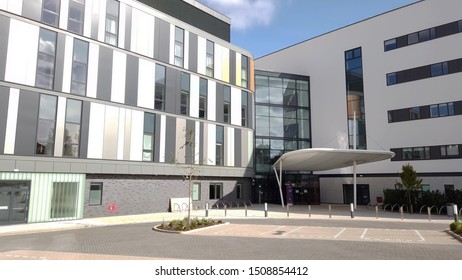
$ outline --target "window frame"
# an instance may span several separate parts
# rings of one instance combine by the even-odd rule
[[[56,134],[57,112],[58,100],[57,96],[50,95],[46,94],[40,94],[39,101],[39,107],[37,121],[36,143],[35,152],[35,156],[53,157],[54,155],[54,148],[56,140]],[[48,154],[46,151],[46,147],[43,153],[38,152],[39,150],[39,127],[41,123],[53,123],[52,131],[53,133],[53,137],[51,142],[45,142],[50,146],[50,150],[51,150]],[[51,97],[49,98],[54,98],[54,114],[53,119],[49,119],[41,117],[42,100],[42,96],[44,99],[46,95],[46,98]]]
[[[184,67],[184,58],[185,34],[185,30],[177,26],[175,26],[174,43],[174,51],[173,49],[174,55],[174,65],[180,67]],[[177,41],[178,33],[179,32],[181,32],[181,41]],[[177,51],[177,47],[180,52],[178,55]]]
[[[154,109],[156,110],[165,111],[166,86],[166,67],[162,65],[158,64],[156,64],[155,73],[155,80]],[[162,82],[157,82],[159,81],[158,76],[160,73],[160,71],[163,71],[163,78]]]
[[[216,145],[215,149],[216,153],[215,158],[215,165],[218,166],[224,166],[224,127],[222,126],[217,125],[216,128]],[[219,134],[220,132],[220,136]]]
[[[241,87],[248,88],[249,70],[249,59],[247,56],[243,55],[241,55]]]
[[[57,40],[57,33],[44,28],[40,28],[37,52],[37,58],[35,84],[36,87],[53,90],[54,86],[56,69],[56,62]],[[54,44],[53,55],[41,49],[40,44],[41,38],[47,33],[54,36]],[[45,63],[53,61],[52,65],[53,65],[51,73],[49,74],[45,71],[40,71],[40,62]],[[46,77],[51,81],[51,85],[47,86],[41,85],[38,84],[39,79],[38,79],[39,76]],[[51,42],[50,40],[45,42]],[[45,59],[42,58],[49,58]]]
[[[184,115],[188,116],[189,115],[190,99],[190,74],[184,72],[180,72],[180,115]],[[183,78],[184,80],[186,76],[187,78],[187,87],[189,88],[183,88]]]
[[[83,35],[84,24],[85,16],[85,0],[69,0],[68,24],[68,31],[81,35]],[[79,20],[72,18],[71,17],[71,9],[72,7],[77,8],[80,10],[81,14],[81,19]],[[72,29],[69,27],[73,25],[69,23],[76,23],[80,25],[80,27],[78,31]]]
[[[120,9],[120,5],[119,1],[113,0],[107,0],[106,10],[105,25],[105,37],[104,42],[114,46],[118,46],[119,25]],[[116,5],[117,5],[117,15],[111,14],[109,10],[109,4],[107,3],[112,3]],[[110,25],[107,24],[110,22],[114,22],[115,27],[114,34],[110,29]],[[114,39],[115,42],[110,42],[112,41],[107,38]]]
[[[215,43],[209,40],[207,40],[206,43],[206,76],[211,77],[213,78],[214,76],[215,62],[214,64],[215,50]],[[211,62],[211,64],[208,63]]]
[[[242,183],[237,183],[236,186],[236,199],[243,199],[244,196],[243,193],[244,192],[243,185]]]
[[[152,113],[144,112],[144,119],[143,138],[143,142],[142,161],[145,162],[152,162],[154,161],[155,141],[155,129],[156,115]],[[153,124],[152,130],[147,131],[149,130],[146,128],[146,122],[148,118],[152,118]],[[150,149],[145,147],[145,137],[148,137],[147,136],[151,137],[150,148]],[[150,158],[149,159],[145,159],[145,153],[149,153],[150,154]]]
[[[44,0],[42,1],[41,16],[41,22],[42,22],[49,25],[57,27],[59,26],[60,15],[61,1],[59,0]],[[57,7],[57,11],[52,11],[45,8],[45,4],[48,2],[46,1],[55,2]],[[44,12],[52,14],[55,18],[55,22],[53,23],[49,23],[51,22],[44,21]]]
[[[225,85],[224,88],[223,95],[224,93],[223,104],[223,122],[229,124],[231,121],[231,87]]]
[[[66,132],[66,127],[68,127],[68,125],[78,125],[79,129],[79,138],[77,141],[77,143],[73,142],[66,142],[66,138],[64,136],[63,145],[63,154],[62,152],[63,157],[75,158],[79,158],[80,152],[81,132],[82,112],[83,101],[79,100],[71,99],[67,99],[66,102],[66,107],[65,126],[65,130]],[[79,122],[69,121],[68,118],[68,111],[69,101],[75,102],[79,102],[80,104],[79,112],[80,112],[79,118]],[[77,154],[75,155],[69,155],[65,153],[66,149],[66,145],[75,146],[77,146]]]
[[[103,182],[92,182],[90,183],[89,196],[89,206],[100,206],[102,205],[103,197]],[[100,187],[98,191],[100,193],[99,198],[99,202],[97,203],[92,203],[92,198],[91,200],[92,194],[91,186],[98,186]]]
[[[86,96],[87,83],[88,79],[88,70],[89,48],[89,43],[85,41],[84,41],[74,38],[73,50],[72,67],[71,82],[71,86],[70,93],[82,96]],[[86,47],[86,55],[85,62],[78,61],[74,58],[76,57],[75,52],[76,48],[76,44],[80,44],[78,43],[82,43],[87,46]],[[76,66],[80,66],[85,69],[85,81],[79,81],[74,79],[74,74],[75,68]],[[82,93],[78,92],[77,88],[74,87],[74,84],[84,85],[84,89]]]
[[[193,182],[192,187],[191,195],[192,201],[200,201],[201,199],[201,183],[199,182]],[[194,193],[195,193],[194,189],[196,188],[194,187],[198,187],[197,192],[196,190],[197,196],[195,199]]]
[[[200,77],[199,96],[199,118],[203,119],[207,119],[207,109],[208,87],[208,83],[207,79],[201,78]]]
[[[219,182],[211,182],[209,185],[209,200],[218,200],[222,199],[224,195],[223,192],[223,183]]]

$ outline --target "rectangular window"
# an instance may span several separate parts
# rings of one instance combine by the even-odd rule
[[[248,123],[248,94],[246,91],[242,91],[241,94],[241,124],[243,127],[247,127]]]
[[[444,185],[445,193],[446,194],[449,192],[454,192],[455,188],[455,186],[453,185]]]
[[[56,46],[56,32],[53,32],[46,29],[40,28],[39,40],[38,53],[37,60],[36,79],[35,86],[48,89],[53,89],[54,82],[55,68]]]
[[[57,97],[48,95],[40,95],[39,113],[37,129],[36,153],[37,155],[54,156],[55,131],[56,119],[56,115]]]
[[[216,126],[216,165],[219,166],[223,166],[224,160],[224,127],[222,126]]]
[[[143,145],[143,161],[153,161],[154,138],[155,122],[155,115],[151,113],[144,113],[144,124]]]
[[[241,58],[241,86],[245,88],[249,87],[248,86],[248,76],[249,70],[248,72],[249,62],[249,58],[246,56],[242,55]]]
[[[206,48],[206,75],[210,77],[214,77],[214,43],[208,40],[207,39]]]
[[[199,183],[193,183],[192,188],[192,200],[195,201],[200,201],[201,199],[201,184]]]
[[[448,63],[446,62],[442,62],[444,63],[439,63],[431,65],[431,75],[432,77],[444,75],[448,74]]]
[[[393,85],[397,83],[396,74],[397,73],[390,73],[386,75],[387,79],[387,85]]]
[[[236,186],[236,198],[239,199],[243,199],[243,188],[242,184],[238,183]]]
[[[410,115],[410,120],[415,120],[420,119],[420,107],[413,107],[415,108],[411,108],[409,109]]]
[[[458,26],[459,32],[462,32],[462,20],[458,21]]]
[[[117,46],[118,36],[118,24],[119,16],[119,2],[114,0],[107,0],[106,14],[105,33],[105,42],[112,45]]]
[[[421,31],[418,33],[419,41],[420,42],[422,42],[430,40],[430,30],[428,29],[426,30]]]
[[[422,184],[421,187],[422,192],[429,192],[430,190],[430,185],[428,184]]]
[[[182,72],[181,71],[180,80],[181,87],[180,96],[181,94],[180,100],[181,98],[180,105],[180,114],[185,115],[189,115],[189,105],[190,85],[190,75],[186,73]]]
[[[82,101],[68,99],[66,107],[66,118],[64,136],[63,157],[79,157],[80,132],[81,130],[81,115]]]
[[[206,119],[207,117],[207,104],[208,86],[208,81],[205,79],[200,77],[199,101],[199,118]]]
[[[47,24],[52,25],[57,27],[59,24],[59,18],[60,4],[61,0],[43,0],[42,5],[42,10],[41,21]]]
[[[72,76],[71,89],[71,93],[79,95],[85,96],[87,80],[88,51],[88,43],[74,38],[73,60],[72,67]]]
[[[73,219],[77,218],[78,204],[78,183],[74,182],[53,182],[52,195],[51,199],[50,212],[50,218],[56,220]]]
[[[441,146],[441,157],[444,158],[459,158],[459,145],[444,145],[446,146]]]
[[[91,206],[95,206],[102,205],[103,184],[104,183],[91,183],[90,186],[89,201],[89,205]]]
[[[160,65],[156,63],[155,81],[156,79],[155,88],[155,109],[158,110],[164,111],[165,109],[165,105],[166,83],[166,70],[165,66]]]
[[[224,95],[223,116],[224,123],[229,123],[231,118],[230,117],[231,105],[230,107],[231,101],[231,88],[228,86],[224,86]]]
[[[432,105],[431,104],[430,109],[431,118],[438,117],[439,117],[439,112],[438,105]]]
[[[83,33],[84,20],[85,8],[85,0],[70,0],[69,3],[69,9],[68,26],[68,30],[75,33],[82,35]]]
[[[214,199],[212,200],[221,199],[223,196],[223,184],[221,183],[211,183],[209,186],[209,199]]]
[[[174,65],[181,67],[183,67],[184,59],[184,30],[178,27],[175,27],[175,33],[174,52]]]
[[[408,37],[408,45],[411,45],[419,42],[419,37],[417,32],[415,33],[409,34]]]
[[[397,46],[396,39],[391,39],[384,42],[384,51],[389,51],[395,49],[396,49]]]

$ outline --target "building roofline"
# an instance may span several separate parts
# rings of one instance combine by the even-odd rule
[[[269,53],[257,58],[254,59],[257,60],[266,57],[293,47],[307,42],[318,38],[329,34],[361,23],[370,20],[398,10],[406,8],[410,6],[415,5],[421,2],[423,2],[426,0],[417,0],[416,2],[405,5],[385,12],[369,17],[353,23],[343,26],[316,36],[293,44],[278,50]]]
[[[231,18],[203,4],[199,1],[195,0],[183,0],[183,1],[188,3],[193,6],[221,20],[230,25],[231,25]]]

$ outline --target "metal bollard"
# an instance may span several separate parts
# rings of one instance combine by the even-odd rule
[[[379,213],[378,206],[375,206],[376,215],[376,219],[379,219]]]
[[[454,204],[453,206],[454,220],[455,222],[459,222],[458,213],[457,204]]]
[[[403,207],[401,205],[400,209],[401,219],[402,221],[404,219],[403,214]]]
[[[290,209],[289,211],[290,206],[288,204],[287,207],[287,217],[289,217],[290,213],[289,215]]]
[[[429,207],[427,207],[428,219],[430,222],[431,220],[432,217],[431,216],[431,208]]]
[[[205,216],[208,217],[209,215],[209,203],[206,203],[205,208]]]
[[[227,206],[225,203],[224,208],[225,218],[227,215]]]
[[[353,203],[350,203],[350,210],[351,218],[354,218],[354,207]]]
[[[332,214],[331,209],[332,211],[331,206],[332,205],[329,205],[329,218],[332,218]]]
[[[311,218],[311,205],[308,206],[309,217]]]
[[[247,205],[245,205],[245,217],[247,217]]]
[[[268,212],[267,203],[265,203],[264,207],[265,211],[264,209],[265,215],[265,217],[268,217]]]

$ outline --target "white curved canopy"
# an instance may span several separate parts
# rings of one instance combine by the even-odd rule
[[[380,161],[392,158],[396,154],[389,151],[367,150],[340,149],[318,148],[313,148],[311,149],[305,149],[288,152],[284,154],[273,164],[273,168],[281,169],[287,171],[320,171],[348,167],[355,165]]]

